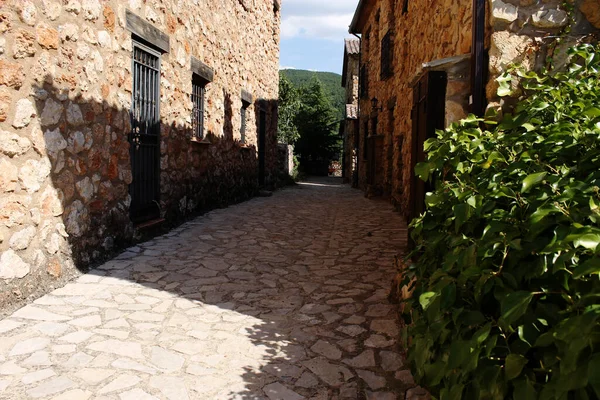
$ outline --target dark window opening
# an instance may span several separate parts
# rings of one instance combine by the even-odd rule
[[[368,122],[366,121],[364,122],[363,135],[363,159],[366,160],[367,160],[368,156],[368,135],[369,137],[368,128]]]
[[[193,111],[192,116],[193,138],[201,141],[204,137],[204,119],[205,107],[206,87],[207,81],[195,74],[194,73],[192,83],[192,95]]]
[[[366,65],[363,65],[360,72],[360,94],[361,98],[368,98],[368,70]]]
[[[408,12],[409,0],[404,0],[404,2],[402,12],[403,14],[407,14]]]
[[[241,139],[240,139],[242,144],[246,144],[246,140],[247,118],[247,108],[248,108],[250,104],[244,101],[242,101],[242,106],[240,112],[241,120],[240,131]]]
[[[392,31],[389,31],[383,38],[381,42],[381,79],[384,80],[391,77],[393,74],[393,38]]]

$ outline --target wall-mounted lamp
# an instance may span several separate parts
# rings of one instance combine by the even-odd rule
[[[375,112],[377,111],[382,112],[383,110],[383,106],[378,106],[378,99],[375,97],[373,97],[371,101],[372,105],[372,111]]]

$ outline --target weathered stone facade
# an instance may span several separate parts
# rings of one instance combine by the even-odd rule
[[[446,87],[440,92],[444,99],[443,125],[446,126],[471,112],[471,54],[473,23],[473,10],[472,1],[459,2],[451,0],[424,1],[360,0],[350,29],[351,33],[361,34],[360,111],[360,130],[358,151],[359,187],[370,194],[380,194],[390,198],[404,215],[409,216],[411,212],[410,197],[414,146],[413,135],[414,88],[421,77],[431,71],[442,71],[447,78]],[[488,107],[500,110],[511,102],[499,101],[496,94],[497,85],[495,78],[512,63],[519,63],[529,68],[540,68],[550,55],[557,65],[564,61],[565,50],[578,41],[587,40],[598,29],[599,9],[597,0],[577,0],[571,13],[564,10],[560,0],[486,0],[485,45],[489,58],[484,76]],[[559,46],[555,38],[562,35],[564,39]],[[391,72],[382,69],[389,60]],[[570,33],[563,35],[565,27],[570,27]],[[391,52],[384,51],[389,44]],[[391,37],[391,44],[384,41]]]
[[[352,183],[353,187],[357,185],[358,174],[357,167],[357,158],[358,120],[359,82],[360,46],[360,40],[356,39],[346,39],[344,49],[344,61],[342,79],[342,85],[345,89],[345,120],[342,127],[344,140],[343,159],[343,171],[342,175],[345,183]]]
[[[278,174],[276,133],[277,115],[280,7],[279,0],[227,0],[223,2],[200,2],[196,0],[0,0],[0,225],[0,309],[60,284],[104,254],[131,241],[137,231],[130,218],[132,184],[137,182],[131,169],[136,145],[130,146],[132,126],[132,89],[135,83],[132,60],[134,39],[160,55],[158,96],[160,103],[156,181],[159,201],[155,202],[159,216],[173,223],[196,211],[246,199],[259,190],[259,132],[263,127],[264,181],[267,186],[275,184]],[[193,73],[210,73],[211,81],[205,85],[203,140],[192,140],[194,104],[191,100]],[[242,143],[242,107],[245,111],[245,139]]]

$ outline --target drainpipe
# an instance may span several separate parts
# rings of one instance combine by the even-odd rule
[[[471,62],[471,81],[472,103],[472,113],[478,116],[483,116],[485,111],[485,67],[485,44],[486,0],[473,0],[473,20],[472,39]]]

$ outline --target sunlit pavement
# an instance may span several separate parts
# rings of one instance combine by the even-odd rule
[[[366,200],[361,193],[333,180],[316,180],[197,218],[166,235],[130,249],[90,273],[40,299],[0,321],[0,399],[108,399],[131,400],[160,399],[402,399],[412,380],[401,355],[396,307],[386,301],[394,273],[393,257],[401,251],[407,234],[402,221],[387,202]]]

